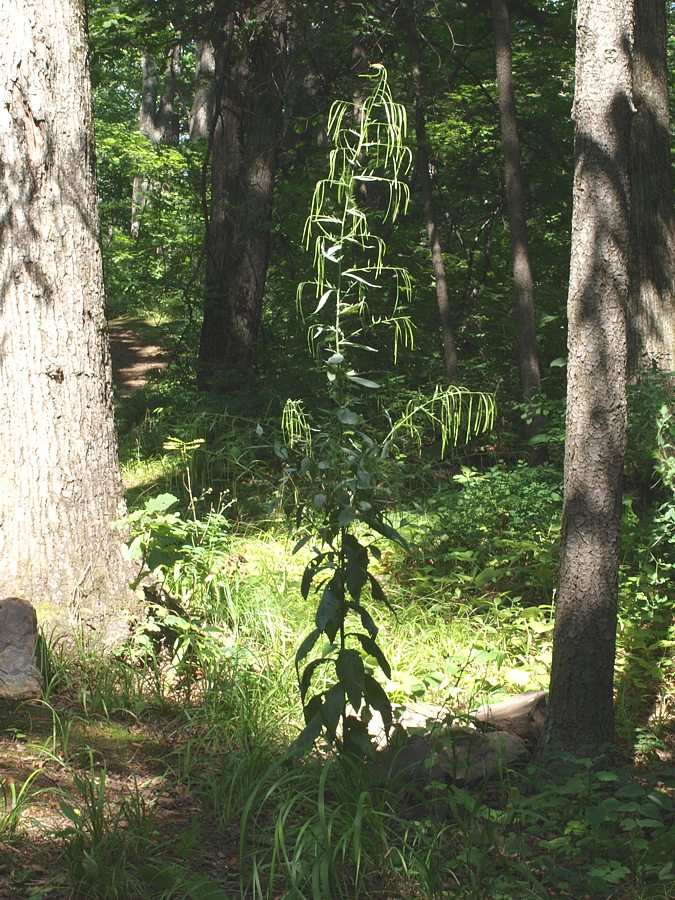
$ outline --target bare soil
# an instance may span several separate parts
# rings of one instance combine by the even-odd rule
[[[166,367],[168,363],[167,353],[162,346],[161,328],[139,318],[126,317],[110,321],[108,326],[113,370],[113,380],[119,395],[126,396],[145,386],[152,374]]]

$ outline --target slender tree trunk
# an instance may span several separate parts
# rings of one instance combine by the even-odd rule
[[[504,161],[506,202],[510,227],[518,349],[521,384],[524,401],[529,404],[541,389],[539,358],[537,350],[533,283],[528,242],[523,181],[520,163],[519,139],[516,112],[508,6],[506,0],[491,0],[496,52],[496,65],[500,122]],[[535,433],[540,422],[535,416],[527,429],[528,438]]]
[[[666,41],[666,7],[663,0],[635,0],[635,27],[633,69],[633,84],[636,113],[632,133],[630,165],[632,280],[628,315],[629,369],[631,377],[635,377],[641,368],[655,364],[663,371],[675,372],[675,222],[671,173]]]
[[[613,691],[623,461],[626,439],[626,308],[628,300],[630,255],[629,166],[630,132],[633,117],[631,51],[633,29],[632,5],[620,0],[579,0],[577,15],[577,49],[574,111],[575,131],[575,163],[570,284],[568,302],[569,330],[568,390],[562,537],[551,679],[548,741],[576,753],[592,753],[614,740]]]
[[[413,10],[408,21],[408,42],[413,80],[416,144],[418,164],[424,202],[427,234],[431,253],[444,353],[444,359],[447,378],[451,382],[456,378],[458,370],[458,360],[447,281],[433,193],[433,186],[427,136],[416,18]]]
[[[258,5],[259,34],[245,42],[222,42],[216,52],[216,82],[220,89],[216,104],[217,115],[212,144],[211,179],[211,211],[206,238],[207,255],[205,281],[204,314],[198,361],[198,383],[200,388],[225,390],[234,385],[251,382],[255,371],[258,335],[270,248],[270,222],[278,155],[283,128],[283,98],[285,27],[285,4],[277,1]]]
[[[70,627],[82,622],[99,625],[120,614],[121,607],[133,601],[128,585],[131,575],[122,555],[122,537],[110,524],[125,514],[113,419],[112,378],[105,318],[88,65],[83,0],[4,0],[0,8],[0,216],[0,465],[3,480],[0,501],[0,596],[16,593],[35,604],[41,622]]]
[[[214,111],[215,70],[216,66],[215,49],[211,40],[199,38],[196,42],[195,86],[195,94],[190,113],[189,128],[190,140],[196,140],[208,137],[213,119]]]
[[[144,54],[141,59],[142,82],[141,87],[141,99],[139,111],[139,131],[155,145],[161,142],[174,146],[178,144],[179,136],[179,122],[173,108],[178,89],[177,77],[180,60],[180,47],[176,44],[171,50],[168,57],[164,89],[158,103],[159,89],[157,67],[152,57]],[[143,211],[149,202],[155,187],[146,176],[141,174],[134,177],[132,193],[131,235],[137,239],[140,231],[140,219]]]

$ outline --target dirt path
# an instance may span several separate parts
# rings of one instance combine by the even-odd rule
[[[114,383],[120,395],[125,396],[145,386],[151,373],[165,367],[168,363],[166,351],[161,347],[161,332],[159,328],[139,318],[125,317],[108,322]]]

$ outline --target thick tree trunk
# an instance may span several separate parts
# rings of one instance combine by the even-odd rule
[[[577,51],[574,111],[575,129],[575,163],[570,284],[568,301],[569,333],[568,395],[563,522],[550,694],[549,742],[578,753],[592,753],[613,740],[613,689],[623,461],[626,438],[626,306],[628,301],[630,224],[628,167],[631,122],[633,117],[631,61],[632,5],[620,0],[580,0],[577,15]]]
[[[283,126],[282,107],[285,6],[281,1],[258,5],[259,34],[245,41],[222,42],[217,49],[216,82],[219,87],[218,110],[212,145],[211,178],[211,213],[207,228],[204,314],[198,361],[198,384],[201,389],[224,389],[252,381],[255,371],[258,335],[270,248],[270,222],[277,161]]]
[[[632,131],[630,167],[632,279],[628,317],[629,369],[632,378],[642,369],[655,363],[663,371],[675,372],[675,220],[671,174],[666,42],[666,10],[664,0],[636,0],[633,66],[633,85],[636,113]]]
[[[447,378],[451,382],[456,378],[458,370],[458,360],[447,281],[443,259],[442,248],[433,194],[433,187],[427,138],[422,81],[416,23],[414,13],[409,17],[408,42],[413,80],[417,158],[424,202],[427,234],[431,253],[444,353],[444,359]]]
[[[510,228],[519,365],[522,391],[525,403],[529,403],[541,390],[539,359],[537,350],[533,284],[528,243],[523,182],[520,160],[519,140],[516,112],[508,6],[506,0],[491,0],[492,14],[495,37],[497,83],[501,134],[503,147],[506,201]],[[535,433],[540,421],[534,416],[526,431],[528,437]]]
[[[110,524],[125,514],[113,422],[112,377],[105,320],[94,160],[93,132],[83,0],[5,0],[0,8],[0,217],[0,465],[2,480],[0,499],[0,595],[19,595],[35,604],[41,621],[73,626],[82,621],[96,625],[118,614],[133,599],[128,587],[130,573],[122,555],[122,537]]]

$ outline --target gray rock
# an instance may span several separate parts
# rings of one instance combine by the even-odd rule
[[[11,597],[0,600],[0,699],[24,700],[39,697],[41,692],[40,674],[35,664],[35,650],[37,635],[37,619],[35,611],[31,604],[21,599]]]
[[[536,747],[542,735],[547,715],[547,695],[545,691],[529,691],[518,695],[515,695],[499,703],[484,706],[470,714],[476,720],[498,731],[504,731],[519,736],[531,751]]]
[[[521,738],[508,732],[498,731],[483,733],[467,728],[454,728],[450,733],[451,740],[444,745],[439,761],[439,765],[447,780],[460,785],[467,785],[479,782],[501,772],[507,767],[518,762],[526,762],[530,760],[530,752]]]

